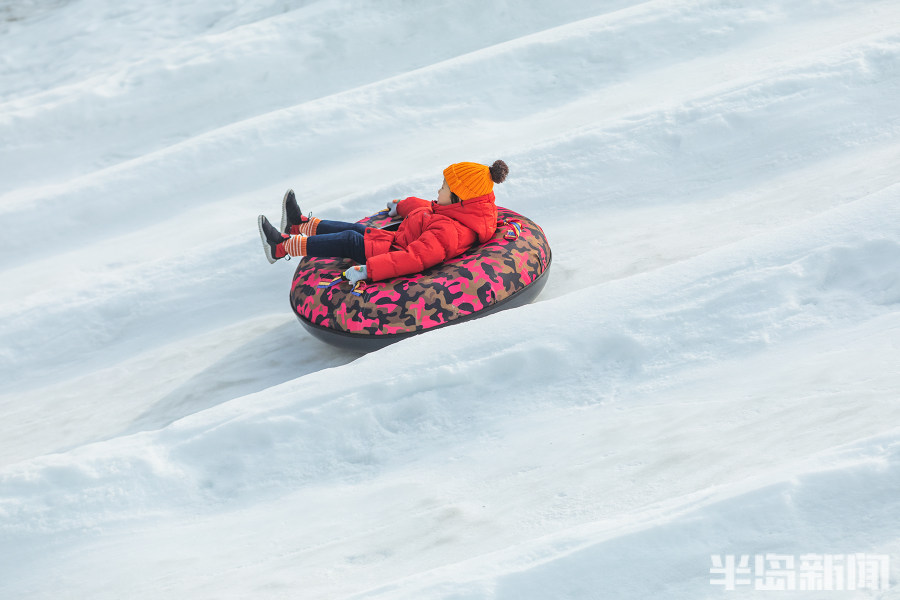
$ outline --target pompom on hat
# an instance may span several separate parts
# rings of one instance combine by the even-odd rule
[[[449,189],[462,200],[466,200],[492,193],[494,183],[502,183],[505,179],[509,170],[505,162],[497,159],[490,167],[478,163],[464,162],[452,164],[442,172],[447,182]]]

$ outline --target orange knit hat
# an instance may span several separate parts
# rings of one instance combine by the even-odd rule
[[[496,160],[491,167],[477,163],[465,162],[452,164],[442,172],[447,182],[449,189],[462,200],[474,198],[493,192],[493,183],[503,183],[508,173],[508,167],[504,161]]]

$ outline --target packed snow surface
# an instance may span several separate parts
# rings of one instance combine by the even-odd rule
[[[900,598],[900,4],[894,0],[558,0],[547,2],[297,0],[215,1],[4,0],[0,13],[0,599],[492,598],[505,599]],[[400,196],[435,197],[448,163],[500,159],[511,166],[497,202],[541,223],[554,251],[548,285],[534,304],[428,333],[365,356],[331,348],[310,337],[291,314],[288,293],[294,263],[266,263],[254,221],[261,212],[278,221],[283,190],[294,187],[305,212],[354,221]],[[816,584],[810,556],[834,560],[845,577],[834,591],[801,591]],[[729,557],[752,561],[729,591],[714,567]],[[849,573],[850,558],[882,573]],[[779,581],[796,591],[765,591]]]

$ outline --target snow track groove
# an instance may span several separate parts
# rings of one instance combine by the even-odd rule
[[[609,16],[583,20],[385,80],[226,125],[177,144],[63,183],[24,188],[0,198],[0,210],[10,211],[3,217],[13,224],[35,218],[31,208],[20,214],[16,207],[40,197],[40,206],[55,212],[69,243],[79,245],[87,242],[75,235],[97,210],[114,216],[127,232],[183,207],[214,203],[239,192],[259,189],[275,178],[283,180],[298,168],[284,159],[301,152],[319,159],[301,166],[301,173],[314,184],[331,173],[316,173],[318,165],[339,149],[345,161],[358,160],[373,146],[389,146],[385,159],[362,171],[362,182],[376,184],[374,173],[393,168],[388,174],[398,178],[402,171],[389,165],[416,161],[412,153],[393,150],[405,147],[404,139],[391,132],[402,131],[401,123],[440,140],[460,137],[460,128],[477,146],[496,147],[504,139],[524,145],[563,131],[594,123],[599,115],[607,121],[622,113],[621,108],[610,116],[608,99],[570,114],[579,98],[595,97],[628,72],[633,79],[643,68],[669,86],[662,74],[669,65],[689,62],[679,55],[667,55],[658,49],[697,30],[698,24],[720,21],[723,11],[732,27],[759,28],[766,18],[735,10],[727,3],[709,0],[710,12],[680,18],[675,28],[665,21],[678,13],[679,3],[662,12],[644,6],[633,24],[629,21],[612,31],[626,41],[610,35]],[[696,60],[710,53],[727,52],[732,39],[714,31],[704,34],[691,49]],[[196,161],[221,163],[215,184],[200,188],[189,182]],[[139,221],[116,200],[126,194],[144,207]],[[23,257],[21,240],[12,235],[2,255]],[[467,114],[476,119],[477,127],[456,120],[451,112],[461,106],[468,106]],[[255,162],[269,166],[264,171],[248,174],[247,148],[253,149]],[[466,87],[452,82],[472,79],[471,88],[485,90],[485,98],[471,98]],[[874,11],[864,23],[877,32],[886,15]],[[612,48],[633,43],[632,55],[613,53]],[[149,174],[160,186],[138,185]],[[438,111],[433,108],[442,97],[449,108]],[[635,42],[645,36],[656,41],[656,45]],[[647,102],[646,95],[627,104],[632,106]],[[437,158],[417,162],[428,168]],[[555,117],[547,120],[548,106],[552,106]],[[781,49],[793,56],[794,44]],[[540,104],[528,103],[527,98],[542,98]],[[499,73],[493,78],[470,73]],[[522,114],[510,113],[508,107],[516,107]],[[502,123],[502,127],[486,125],[492,121]],[[180,182],[174,193],[170,183]],[[127,103],[122,110],[134,109]]]

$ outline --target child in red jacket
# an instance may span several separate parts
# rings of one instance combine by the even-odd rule
[[[491,167],[475,163],[456,163],[443,170],[444,180],[435,202],[412,197],[387,203],[391,216],[399,215],[403,220],[397,231],[388,231],[359,224],[309,218],[302,215],[292,189],[284,195],[281,224],[283,233],[275,229],[263,214],[258,217],[259,230],[266,256],[270,263],[287,256],[339,257],[354,259],[359,265],[346,270],[343,275],[353,283],[363,279],[376,281],[418,272],[457,256],[474,244],[486,242],[496,230],[497,210],[494,201],[493,184],[504,182],[509,169],[502,160],[496,160]]]

